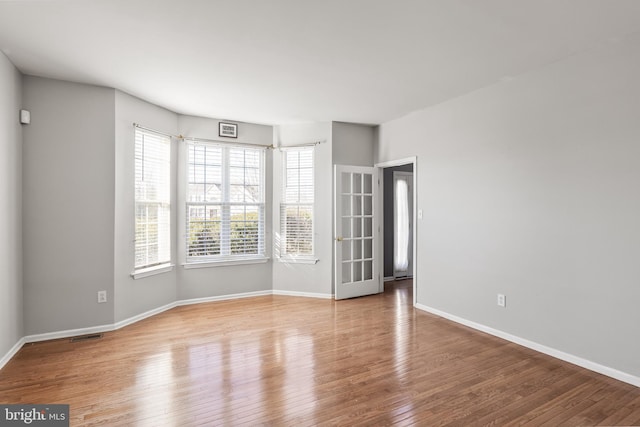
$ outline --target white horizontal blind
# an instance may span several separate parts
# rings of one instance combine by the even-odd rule
[[[313,221],[314,199],[314,147],[304,147],[306,148],[286,149],[283,153],[283,196],[280,208],[281,244],[281,254],[297,256],[313,256]]]
[[[264,234],[265,199],[264,182],[264,149],[217,145],[211,143],[187,142],[186,235],[186,262],[200,262],[210,260],[239,259],[260,257],[265,255]]]
[[[170,212],[170,137],[150,132],[137,128],[135,132],[135,270],[171,262]]]

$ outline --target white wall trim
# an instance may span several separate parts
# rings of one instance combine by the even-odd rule
[[[216,296],[181,300],[176,301],[175,306],[180,306],[196,304],[211,302],[245,298],[261,296],[269,295],[273,294],[271,290],[265,290],[263,291],[258,291],[242,293]]]
[[[386,276],[388,277],[384,277],[384,282],[394,281],[395,279],[395,277],[393,276]]]
[[[635,386],[640,388],[640,377],[635,376],[591,361],[538,343],[495,329],[491,327],[474,322],[423,304],[415,303],[416,308],[486,333],[553,357],[573,364]]]
[[[140,321],[176,307],[176,301],[165,305],[145,312],[122,320],[115,323],[112,330],[116,330],[132,324],[136,323]]]
[[[84,328],[80,328],[67,330],[57,331],[46,333],[24,336],[25,343],[30,343],[71,337],[90,334],[106,332],[114,330],[114,324],[108,324],[106,325],[102,325]]]
[[[22,337],[16,343],[0,360],[0,369],[2,369],[15,355],[22,347],[25,343],[25,339],[26,338]]]
[[[305,257],[301,256],[299,257],[287,255],[275,258],[280,262],[286,264],[315,264],[320,260],[315,257]]]
[[[413,301],[414,307],[417,303],[418,293],[418,274],[417,269],[418,263],[416,262],[418,258],[418,235],[419,219],[417,213],[419,209],[418,200],[418,171],[417,156],[412,156],[406,158],[376,163],[373,167],[378,168],[378,173],[380,184],[384,186],[384,176],[383,169],[408,164],[413,164],[413,226],[413,270],[412,274],[413,280]],[[378,203],[377,221],[379,225],[380,242],[384,243],[384,223],[383,219],[384,203],[384,191],[381,192]],[[378,264],[378,273],[379,277],[383,277],[384,273],[384,251],[383,244],[379,244],[378,255],[380,262]],[[380,292],[384,292],[384,280],[381,284]]]
[[[68,330],[25,336],[23,339],[25,343],[44,341],[90,334],[114,331],[169,310],[178,306],[225,300],[267,295],[271,295],[272,291],[268,290],[227,295],[176,301],[139,314],[111,324]]]
[[[260,257],[233,259],[228,258],[224,259],[188,262],[182,264],[184,269],[209,268],[229,266],[255,264],[265,263],[269,261],[270,258],[265,256],[260,256]]]
[[[300,292],[296,291],[276,290],[272,290],[273,295],[288,296],[305,297],[309,298],[330,299],[334,298],[334,294],[318,293]]]
[[[218,296],[181,300],[156,308],[113,324],[67,330],[26,336],[20,339],[0,360],[0,370],[4,367],[26,343],[38,342],[89,334],[113,331],[179,306],[259,296],[276,295],[329,299],[333,298],[332,294],[313,293],[281,290],[267,290]],[[416,308],[503,339],[587,369],[610,377],[640,388],[640,377],[635,376],[541,344],[498,330],[422,304],[415,304]]]
[[[314,298],[329,299],[333,298],[333,294],[328,294],[288,291],[271,290],[258,291],[225,295],[199,298],[179,300],[111,324],[51,332],[47,333],[30,335],[21,338],[0,360],[0,370],[4,367],[26,343],[30,343],[57,339],[68,338],[83,335],[114,331],[174,308],[180,306],[227,300],[272,295],[283,295]]]
[[[406,164],[412,163],[416,164],[417,156],[412,156],[406,158],[376,163],[373,167],[386,168],[391,167],[402,166]]]
[[[172,271],[174,266],[173,264],[164,264],[152,267],[138,270],[131,273],[131,277],[135,280],[163,273]]]

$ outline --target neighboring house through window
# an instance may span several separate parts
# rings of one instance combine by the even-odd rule
[[[186,201],[186,263],[194,263],[259,259],[265,257],[265,219],[264,150],[266,149],[223,145],[208,142],[188,141],[186,145],[187,158]]]

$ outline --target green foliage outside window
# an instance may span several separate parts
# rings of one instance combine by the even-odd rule
[[[259,214],[256,212],[232,215],[230,219],[230,247],[231,255],[244,254],[258,254],[259,242]],[[221,221],[195,221],[190,221],[189,252],[188,256],[207,256],[220,255],[221,251]]]

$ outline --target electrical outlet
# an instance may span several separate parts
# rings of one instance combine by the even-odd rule
[[[501,307],[506,307],[506,296],[503,294],[498,294],[497,297],[497,305]]]
[[[101,290],[103,291],[98,291],[97,295],[98,303],[106,303],[107,301],[107,291],[105,290]]]

